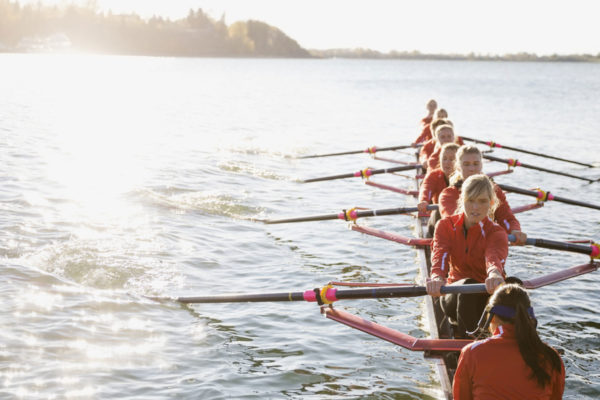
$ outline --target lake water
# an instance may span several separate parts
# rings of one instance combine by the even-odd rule
[[[441,395],[432,366],[420,353],[413,353],[323,318],[314,303],[221,304],[185,306],[172,302],[154,302],[144,296],[181,296],[244,292],[288,292],[314,288],[333,280],[415,283],[418,279],[415,249],[351,232],[342,221],[266,226],[248,218],[277,218],[337,212],[352,206],[383,208],[413,205],[412,198],[362,185],[358,179],[301,185],[299,179],[391,165],[362,155],[299,161],[293,156],[409,143],[418,135],[426,101],[433,96],[449,113],[459,134],[599,164],[600,64],[349,60],[204,59],[1,54],[0,59],[0,252],[2,279],[0,283],[0,398],[46,399],[181,398],[433,399]],[[543,339],[562,351],[567,371],[565,399],[600,398],[600,332],[598,272],[533,291],[532,296]],[[549,202],[545,207],[518,216],[528,236],[559,240],[600,239],[600,211]],[[423,298],[339,302],[338,307],[418,337],[427,336],[423,319]],[[526,188],[541,187],[561,196],[600,204],[600,185],[518,168],[513,174],[497,178],[498,182]],[[587,262],[586,256],[528,247],[511,250],[507,270],[526,279]],[[498,150],[495,155],[591,178],[600,178],[599,170]],[[409,215],[366,219],[364,225],[411,235],[415,222]],[[412,186],[411,180],[400,176],[380,176],[372,180],[401,187]],[[512,206],[532,203],[530,198],[508,194]],[[407,161],[414,159],[410,151],[386,154]],[[487,172],[506,168],[499,164],[486,164]]]

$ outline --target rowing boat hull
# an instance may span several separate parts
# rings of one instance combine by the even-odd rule
[[[457,352],[425,352],[424,356],[433,361],[440,383],[444,399],[452,399],[452,379],[456,368]],[[451,338],[451,329],[439,304],[439,298],[435,298],[430,296],[425,296],[425,306],[426,324],[432,339],[440,339]],[[430,246],[422,246],[417,248],[419,269],[420,274],[424,282],[430,275],[431,266],[430,257]],[[428,230],[427,224],[429,218],[418,216],[416,224],[416,232],[418,237],[425,238]],[[416,180],[417,188],[420,186],[421,181],[418,177]]]

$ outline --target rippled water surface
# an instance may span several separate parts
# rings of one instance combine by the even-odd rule
[[[433,399],[440,395],[435,373],[423,354],[410,352],[323,318],[313,303],[228,304],[184,306],[171,301],[155,302],[145,296],[207,295],[220,293],[301,291],[337,281],[418,282],[415,249],[348,231],[342,221],[284,225],[264,225],[248,219],[333,213],[352,206],[384,208],[415,204],[412,198],[362,185],[358,179],[304,185],[299,179],[391,165],[362,155],[300,161],[293,156],[410,143],[418,134],[426,100],[433,96],[447,109],[460,134],[600,164],[598,128],[600,124],[600,65],[564,63],[421,62],[411,61],[190,59],[90,56],[0,55],[0,252],[2,277],[0,284],[0,398],[157,398],[312,398]],[[597,272],[532,292],[543,338],[562,351],[567,370],[566,398],[600,398],[600,332],[598,280]],[[553,202],[518,217],[529,236],[563,240],[600,238],[600,212]],[[338,307],[418,337],[425,337],[422,298],[349,301]],[[523,169],[496,181],[526,188],[539,186],[561,196],[600,204],[600,185]],[[515,275],[529,277],[588,262],[584,256],[534,248],[512,249],[506,268]],[[592,178],[600,178],[600,171],[497,149],[495,155]],[[368,219],[362,224],[410,235],[415,222],[409,215]],[[401,187],[411,187],[410,178],[385,175],[372,180]],[[530,203],[530,198],[508,194],[512,206]],[[387,155],[411,162],[411,151]],[[487,164],[486,172],[505,168],[501,165]]]

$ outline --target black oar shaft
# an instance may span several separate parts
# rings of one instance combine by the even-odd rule
[[[597,258],[600,253],[600,248],[595,245],[590,246],[572,243],[549,240],[550,239],[531,238],[527,238],[525,244],[537,247],[565,251],[572,252],[589,255],[593,258]],[[508,235],[508,240],[511,242],[516,242],[516,237],[512,234]]]
[[[403,166],[381,169],[372,169],[368,168],[364,170],[351,173],[308,179],[301,182],[305,183],[309,183],[313,182],[324,181],[357,177],[363,177],[365,178],[373,175],[389,173],[398,172],[417,169],[422,167],[419,165],[406,165],[408,166]]]
[[[566,159],[541,153],[531,151],[513,147],[499,144],[492,141],[485,141],[461,136],[462,139],[473,142],[487,145],[491,147],[503,148],[505,149],[533,155],[565,162],[576,164],[588,167],[594,167],[593,165],[573,160]]]
[[[335,214],[328,214],[312,216],[291,218],[274,220],[262,220],[263,223],[268,224],[297,223],[295,222],[309,222],[329,220],[339,219],[348,221],[352,221],[359,218],[381,216],[405,214],[419,211],[417,207],[401,207],[399,208],[380,209],[372,210],[363,210],[359,211],[354,209],[350,210],[342,210],[342,212]],[[428,211],[438,210],[438,204],[431,204],[427,206]]]
[[[483,158],[493,161],[505,163],[511,166],[520,166],[526,168],[554,174],[573,178],[583,180],[590,182],[595,182],[595,180],[562,172],[548,169],[520,162],[521,161],[510,159],[504,159],[492,156],[487,154],[483,154]]]
[[[385,287],[358,289],[351,289],[343,290],[330,288],[309,290],[302,292],[291,292],[252,294],[242,294],[188,297],[180,297],[175,300],[185,304],[200,303],[226,303],[249,302],[275,302],[302,301],[315,302],[317,294],[324,290],[331,290],[332,292],[327,296],[335,297],[335,300],[367,299],[380,298],[398,298],[422,296],[427,294],[426,286],[416,286]],[[441,288],[441,294],[454,293],[482,293],[486,291],[485,284],[470,284],[466,285],[448,285]]]
[[[600,210],[600,206],[589,203],[583,202],[562,197],[553,195],[550,195],[550,191],[546,193],[547,200],[551,200],[567,204],[590,208],[593,209]],[[498,186],[505,191],[512,192],[529,196],[534,197],[540,199],[540,191],[530,190],[524,189],[508,185],[500,184]]]
[[[335,156],[348,155],[366,153],[373,154],[377,152],[385,151],[399,150],[414,147],[411,145],[401,145],[399,146],[394,146],[378,148],[379,147],[371,147],[364,150],[360,150],[341,152],[324,154],[303,156],[297,158],[303,159]]]

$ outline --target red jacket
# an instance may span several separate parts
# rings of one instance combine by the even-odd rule
[[[504,276],[504,264],[508,254],[508,240],[506,232],[498,225],[493,222],[487,217],[467,230],[466,236],[464,229],[464,214],[459,214],[441,219],[436,226],[434,238],[431,248],[431,277],[447,277],[447,283],[451,283],[464,278],[472,278],[479,282],[484,282],[490,270],[495,268]]]
[[[563,364],[560,372],[553,370],[551,383],[543,388],[539,387],[536,381],[530,378],[531,370],[526,364],[519,351],[514,332],[514,325],[506,324],[498,327],[493,336],[485,340],[473,342],[462,349],[453,383],[453,391],[454,399],[461,400],[492,399],[525,399],[530,400],[543,399],[558,400],[562,398],[565,381],[565,372]]]
[[[438,148],[434,148],[434,150],[427,160],[427,168],[428,170],[440,168],[441,167],[440,163],[441,147],[436,147]]]
[[[449,185],[443,171],[440,169],[436,169],[434,170],[429,170],[422,183],[420,187],[419,194],[419,202],[426,201],[431,204],[437,204],[440,193]]]
[[[434,152],[436,143],[433,139],[429,139],[431,140],[426,141],[421,148],[419,155],[419,161],[426,169],[427,167],[427,161],[431,154]]]
[[[429,116],[422,118],[421,123],[422,125],[426,125],[431,123],[433,119],[433,116]]]
[[[430,123],[428,123],[424,125],[424,126],[421,133],[414,142],[415,143],[420,143],[425,142],[428,140],[432,139],[432,134],[430,128]]]
[[[514,230],[521,230],[520,224],[514,215],[507,201],[504,193],[500,187],[494,183],[494,190],[499,202],[499,204],[494,214],[494,220],[508,232],[506,233],[510,233]],[[439,210],[442,218],[449,216],[454,214],[458,207],[458,203],[461,191],[454,186],[449,186],[441,192],[439,196]]]

